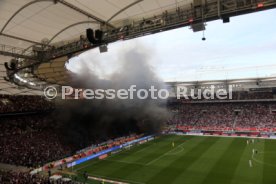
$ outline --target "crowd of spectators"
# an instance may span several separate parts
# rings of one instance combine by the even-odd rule
[[[272,104],[269,103],[254,103],[252,104],[245,104],[243,109],[241,113],[238,116],[236,123],[236,127],[244,128],[248,127],[267,128],[276,128],[276,115],[272,110]],[[273,104],[274,106],[275,104],[275,103]]]
[[[50,117],[54,114],[46,113],[42,114],[1,118],[0,129],[1,129],[0,136],[0,162],[3,163],[14,165],[30,167],[39,167],[45,164],[71,156],[75,154],[75,159],[77,159],[89,155],[94,154],[98,152],[124,143],[132,140],[138,138],[136,134],[118,138],[108,139],[101,143],[93,142],[89,148],[76,152],[76,148],[63,142],[56,126],[56,122]]]
[[[47,176],[45,176],[37,174],[30,174],[29,172],[11,171],[0,171],[0,183],[3,184],[79,184],[79,182],[77,182],[70,180],[71,181],[57,180],[59,181],[52,180]]]
[[[75,155],[73,155],[73,159],[76,160],[90,155],[97,154],[97,153],[108,149],[113,147],[121,145],[125,143],[141,137],[141,135],[131,134],[132,135],[117,138],[115,139],[110,139],[107,141],[103,142],[99,144],[94,144],[81,150],[77,151]],[[53,162],[43,168],[48,169],[52,169],[54,166]],[[67,163],[66,158],[62,160],[62,162]],[[70,163],[72,161],[69,156]]]
[[[8,113],[12,113],[27,112],[42,111],[49,110],[54,108],[54,103],[47,100],[43,97],[42,96],[26,95],[6,95],[0,94],[0,114]]]
[[[47,184],[49,183],[47,178],[42,176],[35,175],[31,175],[27,172],[11,171],[5,172],[7,171],[1,171],[0,174],[0,183],[7,184]]]
[[[53,161],[62,160],[71,156],[75,159],[79,159],[88,155],[95,154],[100,151],[119,145],[138,138],[139,136],[135,134],[123,137],[108,139],[106,141],[99,144],[94,143],[93,145],[77,152],[74,148],[62,142],[57,130],[55,121],[51,120],[51,113],[46,113],[44,114],[31,115],[0,118],[0,130],[1,128],[0,137],[0,163],[10,164],[16,166],[23,166],[28,167],[31,169],[44,166],[45,169],[52,169],[53,165]],[[48,179],[48,177],[42,177],[39,175],[30,175],[29,172],[16,172],[0,172],[0,183],[17,184],[38,184],[51,183]],[[64,184],[68,182],[58,181],[57,184]]]
[[[15,165],[25,166],[30,167],[34,167],[41,166],[46,163],[55,160],[63,158],[63,157],[72,153],[72,149],[68,146],[64,145],[60,140],[58,132],[56,131],[54,122],[52,122],[51,118],[47,115],[41,115],[23,116],[11,118],[1,118],[0,129],[1,129],[0,138],[0,162]]]
[[[41,113],[36,115],[5,117],[0,118],[0,162],[15,165],[30,167],[39,167],[57,160],[63,159],[74,154],[74,159],[84,157],[132,140],[140,136],[134,135],[118,138],[112,138],[100,144],[98,143],[91,146],[76,153],[74,149],[69,145],[63,143],[56,127],[56,122],[51,119],[52,113]],[[259,128],[276,128],[276,102],[255,102],[205,103],[173,103],[168,106],[172,115],[167,124],[172,127],[190,127],[198,129],[220,129],[229,130],[246,128],[250,127]],[[0,113],[30,112],[35,111],[43,111],[52,109],[55,105],[41,97],[33,96],[18,96],[0,95]],[[49,179],[36,175],[30,175],[29,173],[15,172],[0,172],[0,183],[32,184],[41,183],[39,184],[49,183]],[[267,99],[271,97],[270,94],[253,93],[244,98],[241,92],[240,94],[234,94],[235,98],[252,99]],[[50,163],[47,167],[51,167]]]
[[[273,112],[273,108],[275,107],[275,102],[237,102],[233,103],[193,103],[171,106],[172,117],[168,121],[168,125],[176,125],[180,126],[191,127],[201,129],[225,129],[252,128],[276,128],[276,113]]]
[[[238,99],[245,100],[260,99],[273,99],[273,93],[271,92],[250,92],[245,91],[241,92],[236,92],[240,94],[238,95],[237,96],[237,101]]]
[[[87,152],[90,156],[91,153],[96,153],[100,151],[120,145],[125,143],[131,141],[140,137],[140,135],[132,134],[131,135],[122,137],[114,138],[112,138],[106,141],[96,144],[94,144],[90,146],[78,151],[77,153],[83,153]]]

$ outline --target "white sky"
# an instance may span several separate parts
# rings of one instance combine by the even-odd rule
[[[202,41],[202,32],[193,33],[189,27],[182,28],[126,41],[120,41],[108,45],[109,52],[100,54],[98,49],[93,49],[84,53],[77,57],[71,59],[67,68],[78,73],[80,62],[85,62],[89,68],[105,79],[110,74],[119,69],[120,65],[119,57],[123,54],[131,49],[141,49],[150,51],[152,58],[148,61],[159,77],[165,81],[191,81],[246,78],[276,76],[276,9],[271,10],[230,18],[230,23],[223,24],[221,20],[211,22],[207,22],[205,34],[206,41]]]

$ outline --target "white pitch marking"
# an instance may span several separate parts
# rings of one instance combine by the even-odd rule
[[[166,152],[155,159],[147,163],[146,165],[149,165],[155,162],[161,158],[165,156],[169,153],[177,148],[185,143],[184,141],[183,143],[179,145],[173,149]]]

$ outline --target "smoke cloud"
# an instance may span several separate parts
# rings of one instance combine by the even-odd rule
[[[159,132],[168,115],[166,108],[166,100],[154,99],[137,99],[134,94],[134,99],[111,99],[94,100],[61,100],[58,114],[58,122],[61,122],[62,131],[66,140],[80,147],[86,146],[93,141],[102,141],[108,138],[122,136],[132,133],[141,133],[150,134]],[[165,84],[157,77],[149,63],[151,51],[140,47],[119,52],[117,56],[118,69],[104,79],[97,74],[96,70],[105,70],[102,68],[93,68],[85,62],[80,62],[79,73],[72,73],[72,82],[71,86],[75,88],[102,89],[128,89],[132,85],[136,85],[137,90],[142,89],[149,89],[152,85],[157,89],[161,89],[165,88]],[[93,60],[93,55],[90,59],[94,67],[101,67],[96,64],[98,61]]]

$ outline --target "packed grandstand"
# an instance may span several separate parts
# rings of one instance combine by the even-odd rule
[[[222,19],[223,23],[228,23],[230,17],[276,8],[276,0],[239,1],[235,0],[183,0],[179,1],[143,0],[125,2],[104,0],[91,3],[85,0],[40,0],[35,1],[27,0],[14,1],[0,0],[0,150],[0,184],[36,184],[125,183],[142,184],[178,183],[219,184],[223,183],[244,184],[275,184],[275,168],[276,110],[276,77],[272,75],[215,80],[195,80],[164,82],[142,60],[153,54],[146,49],[138,52],[137,49],[117,52],[127,61],[121,71],[112,75],[109,79],[97,75],[97,69],[105,71],[100,64],[95,62],[92,68],[82,63],[81,54],[90,49],[94,50],[99,48],[99,53],[108,52],[107,45],[117,41],[124,41],[187,26],[194,32],[203,31],[202,41],[206,40],[204,33],[208,21]],[[138,83],[137,89],[144,87],[148,89],[151,84],[164,87],[169,91],[168,98],[164,100],[154,100],[149,98],[129,100],[87,100],[82,93],[62,99],[62,85],[70,85],[76,90],[114,87],[115,89]],[[214,98],[199,98],[199,91],[205,91],[208,97],[214,92]],[[81,70],[75,73],[68,68],[69,62],[73,67],[80,66]],[[180,88],[189,91],[185,96],[177,96]],[[217,95],[223,89],[227,98],[221,99]],[[70,62],[75,58],[79,64],[74,65]],[[129,64],[127,60],[135,60],[134,64]],[[52,91],[48,93],[49,87]]]
[[[48,183],[47,177],[29,173],[34,169],[41,167],[46,170],[56,167],[66,167],[66,163],[86,157],[141,137],[137,135],[131,135],[124,137],[111,139],[107,137],[91,143],[88,148],[77,151],[72,145],[64,144],[58,130],[57,124],[53,119],[53,110],[55,106],[52,102],[36,96],[19,96],[1,95],[1,122],[0,126],[1,130],[0,138],[0,162],[6,164],[17,166],[24,166],[29,169],[21,171],[1,171],[1,176],[0,181],[3,183]],[[214,101],[185,100],[173,98],[169,99],[167,106],[171,113],[171,116],[165,123],[163,131],[190,134],[233,136],[267,137],[274,136],[276,129],[276,101],[274,101],[275,94],[268,92],[249,92],[244,91],[233,96],[240,96],[232,100],[213,102]],[[59,160],[61,162],[54,162]]]

